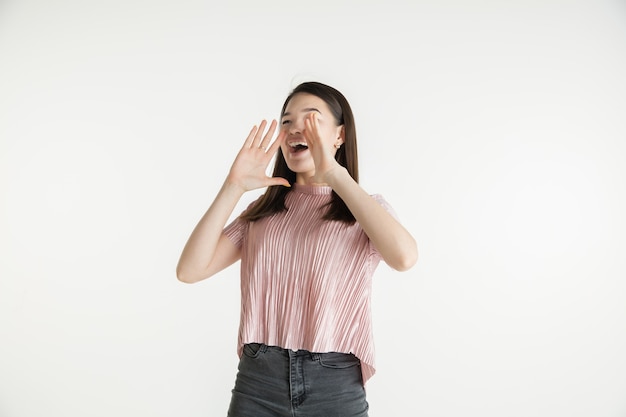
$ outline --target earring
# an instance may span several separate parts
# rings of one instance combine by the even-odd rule
[[[341,144],[339,143],[337,143],[333,146],[337,149],[339,149],[341,146]]]

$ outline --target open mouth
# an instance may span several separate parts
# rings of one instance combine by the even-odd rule
[[[298,142],[293,142],[289,143],[290,149],[292,153],[296,153],[301,152],[308,149],[306,142],[300,141],[296,141]]]

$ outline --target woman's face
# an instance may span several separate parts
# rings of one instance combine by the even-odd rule
[[[292,97],[285,108],[285,112],[281,120],[281,129],[285,130],[288,134],[281,147],[284,158],[289,169],[296,173],[297,182],[306,182],[306,178],[312,177],[316,171],[312,156],[307,147],[306,140],[303,135],[305,117],[313,113],[317,116],[319,127],[319,135],[325,147],[334,155],[336,151],[335,145],[343,143],[342,134],[342,126],[337,126],[335,119],[326,102],[317,96],[305,93],[298,93]]]

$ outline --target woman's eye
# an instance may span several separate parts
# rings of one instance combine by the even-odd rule
[[[284,125],[290,123],[290,121],[288,120],[284,120],[283,122],[282,120],[282,125]]]

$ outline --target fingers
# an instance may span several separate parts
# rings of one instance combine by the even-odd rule
[[[283,142],[286,137],[288,133],[288,132],[284,130],[280,130],[278,135],[267,151],[268,154],[274,155]]]
[[[312,112],[307,115],[304,121],[305,128],[304,129],[303,134],[307,140],[308,143],[315,139],[319,137],[318,132],[318,126],[319,126],[317,118],[317,113]]]
[[[262,120],[258,126],[254,125],[249,133],[248,137],[246,139],[244,146],[249,148],[254,147],[259,147],[261,143],[262,139],[261,138],[267,124],[267,120]]]
[[[258,147],[264,150],[265,151],[267,151],[277,126],[277,122],[276,120],[272,120],[272,121],[267,132],[263,137],[264,138],[260,139],[260,134],[262,134],[262,130],[259,130],[259,132],[257,132],[257,137],[258,135],[260,140],[258,143]],[[266,123],[264,120],[262,123]]]
[[[267,151],[270,145],[273,136],[276,130],[277,124],[277,120],[272,120],[266,133],[267,121],[263,119],[258,126],[256,125],[251,129],[247,138],[244,144],[244,148],[258,148]]]

